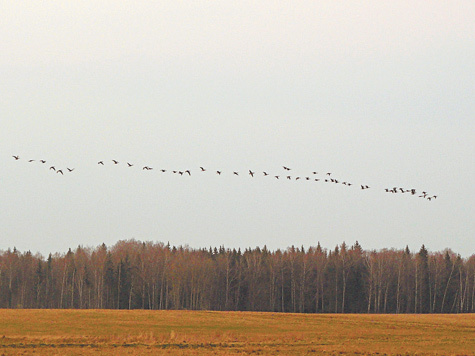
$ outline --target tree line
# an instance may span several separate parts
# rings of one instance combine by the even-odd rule
[[[29,252],[22,253],[15,249],[0,252],[0,308],[16,308],[173,309],[260,311],[314,313],[475,313],[475,254],[465,259],[450,250],[429,253],[424,245],[417,251],[389,249],[365,251],[358,242],[351,246],[343,243],[330,250],[317,246],[306,249],[293,246],[285,250],[268,251],[267,247],[241,250],[221,248],[195,249],[185,246],[173,247],[168,244],[129,240],[120,241],[110,248],[103,244],[95,248],[78,247],[63,254],[49,254],[48,258]]]

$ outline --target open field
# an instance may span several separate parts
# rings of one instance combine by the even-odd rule
[[[475,315],[381,315],[289,314],[242,312],[173,311],[62,310],[0,310],[0,355],[42,354],[55,355],[91,355],[106,354],[141,355],[164,354],[222,355],[233,354],[294,354],[359,355],[373,354],[402,355],[475,355]]]

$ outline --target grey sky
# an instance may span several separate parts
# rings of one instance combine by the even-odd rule
[[[60,3],[0,2],[0,123],[0,249],[14,247],[45,253],[82,245],[114,244],[117,240],[134,238],[200,246],[255,247],[285,248],[291,245],[334,247],[337,243],[358,241],[367,249],[426,245],[431,251],[449,247],[465,256],[475,253],[474,189],[475,161],[475,3],[471,1],[326,1],[277,4],[273,1],[203,2],[184,3],[172,1],[152,5],[148,2],[92,1]],[[282,164],[293,168],[292,175],[329,172],[340,179],[373,187],[366,191],[318,182],[286,181],[260,176],[251,179],[246,173],[249,169],[283,175]],[[403,194],[388,194],[382,189],[395,186],[425,190],[440,197],[431,202]],[[59,167],[74,166],[74,173],[62,177],[36,162],[29,164],[26,160],[43,158]],[[161,173],[157,169],[192,169],[191,178]],[[148,173],[139,168],[146,164],[156,168]],[[136,164],[131,170],[123,165],[127,160]],[[210,171],[200,174],[198,166],[206,166]],[[95,164],[100,160],[108,161],[104,168]],[[118,159],[122,164],[113,167],[111,159]],[[242,172],[238,178],[232,175],[233,169]],[[211,172],[221,168],[222,177]],[[22,156],[14,162],[13,154]]]

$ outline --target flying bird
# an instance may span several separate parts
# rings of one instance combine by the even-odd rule
[[[191,176],[191,174],[190,170],[186,170],[185,173],[188,173],[189,176]]]
[[[222,172],[221,171],[217,171],[215,172],[219,175],[221,175]]]
[[[287,176],[287,179],[290,180],[291,180],[291,176]]]
[[[128,162],[127,163],[128,167],[132,167],[134,165]]]
[[[200,168],[202,172],[206,171],[206,169],[202,167],[200,167]]]
[[[57,173],[62,173],[60,174],[64,175],[62,170],[57,170],[56,174]]]
[[[33,159],[31,159],[27,162],[34,162],[36,160]]]
[[[283,169],[288,171],[292,170],[291,169],[285,166],[283,166]]]
[[[119,162],[116,160],[112,160],[114,164],[118,164]]]
[[[161,169],[161,172],[165,173],[167,171],[165,169]]]
[[[239,175],[238,172],[234,171],[233,174],[237,176]]]
[[[68,168],[66,169],[70,172],[74,171],[75,168]]]
[[[52,166],[48,169],[52,170],[56,170],[54,166]]]
[[[19,160],[20,157],[17,155],[18,156],[13,155],[12,157],[16,160]]]
[[[274,177],[277,179],[279,179],[279,176],[277,175]]]
[[[104,165],[104,162],[103,161],[99,161],[98,164],[103,165]]]
[[[266,175],[267,177],[268,173],[264,171],[263,173],[265,177]]]
[[[315,174],[314,175],[319,173],[315,171],[311,173]]]
[[[250,170],[249,169],[249,174],[252,178],[253,177],[255,172],[253,172]]]
[[[47,162],[44,160],[40,160],[40,162],[44,164],[45,163]]]
[[[333,173],[330,172],[327,172],[326,175],[329,176]]]

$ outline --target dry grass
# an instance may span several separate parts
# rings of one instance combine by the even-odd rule
[[[190,311],[126,311],[104,310],[0,310],[0,355],[42,354],[49,355],[126,355],[187,354],[198,355],[261,354],[364,355],[475,355],[475,315],[329,315]]]

